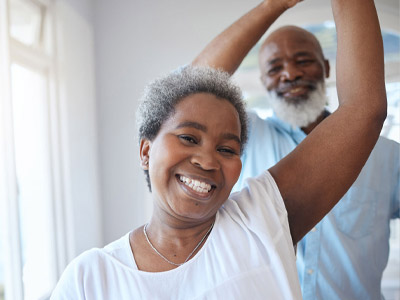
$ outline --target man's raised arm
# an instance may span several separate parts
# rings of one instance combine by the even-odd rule
[[[229,27],[210,42],[194,60],[191,64],[202,66],[210,66],[214,68],[221,69],[231,74],[235,72],[247,54],[263,35],[274,21],[285,11],[302,0],[265,0],[256,7],[235,22]]]

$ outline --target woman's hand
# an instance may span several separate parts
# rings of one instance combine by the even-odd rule
[[[290,8],[295,6],[298,3],[304,1],[302,0],[264,0],[264,4],[265,3],[269,6],[277,6],[281,7],[284,10],[286,10]]]

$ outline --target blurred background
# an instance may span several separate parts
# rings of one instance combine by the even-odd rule
[[[156,77],[191,61],[210,40],[243,14],[258,4],[260,0],[152,0],[0,0],[0,300],[47,299],[67,263],[82,252],[93,247],[101,247],[147,221],[152,212],[152,203],[139,162],[135,123],[135,112],[138,100],[146,83]],[[385,47],[385,64],[389,111],[382,135],[400,142],[400,16],[398,0],[375,0],[381,24]],[[313,32],[319,39],[332,68],[328,86],[331,111],[337,107],[334,66],[335,62],[336,36],[329,0],[306,0],[281,16],[271,29],[287,24],[299,25]],[[249,106],[263,116],[271,115],[259,78],[257,62],[258,44],[249,54],[236,74],[235,79],[242,89]],[[382,284],[386,299],[400,299],[400,223],[398,219],[391,224],[391,254]]]

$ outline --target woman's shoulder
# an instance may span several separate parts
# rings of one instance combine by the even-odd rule
[[[268,215],[277,215],[286,218],[287,216],[287,212],[282,197],[274,179],[268,171],[266,171],[259,175],[259,176],[247,178],[242,189],[239,191],[231,194],[227,202],[223,207],[229,211],[239,210],[247,213],[251,213],[253,216],[258,215],[261,217],[265,217]]]
[[[88,272],[90,268],[91,269],[99,265],[99,263],[102,259],[104,254],[103,255],[103,250],[100,248],[93,248],[91,249],[86,251],[79,255],[70,262],[66,268],[64,272],[64,274],[84,274]]]
[[[119,239],[112,242],[107,245],[103,248],[93,248],[84,252],[78,256],[72,261],[68,267],[76,271],[80,272],[97,267],[105,264],[108,260],[113,259],[111,260],[125,261],[130,252],[126,250],[129,246],[129,233]]]

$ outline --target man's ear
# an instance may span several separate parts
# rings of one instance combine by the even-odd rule
[[[324,61],[325,71],[325,78],[329,78],[330,74],[330,67],[329,60],[325,59]]]
[[[265,89],[265,90],[269,91],[268,90],[266,86],[266,76],[265,74],[261,74],[260,76],[260,80],[262,84]]]
[[[149,161],[150,157],[149,156],[151,145],[151,141],[150,141],[147,139],[141,139],[140,144],[140,153],[139,151],[141,164],[142,169],[147,170],[149,169]]]

